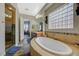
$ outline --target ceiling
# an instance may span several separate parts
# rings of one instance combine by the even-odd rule
[[[43,8],[46,3],[19,3],[17,4],[18,6],[19,13],[29,15],[33,16],[37,15],[38,12]]]

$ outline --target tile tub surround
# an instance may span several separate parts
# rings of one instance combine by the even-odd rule
[[[57,40],[63,41],[63,42],[75,45],[79,45],[79,34],[71,33],[66,33],[54,32],[46,32],[46,36],[50,38],[53,38]]]
[[[75,34],[75,33],[45,32],[46,35],[45,36],[49,37],[49,38],[52,38],[55,39],[65,43],[70,47],[72,48],[73,51],[73,56],[79,56],[79,34]],[[49,52],[46,52],[45,50],[39,47],[38,45],[36,45],[36,43],[34,43],[34,40],[35,38],[32,39],[31,44],[33,45],[31,46],[31,55],[36,56],[37,55],[38,56],[38,55],[41,56],[42,55],[42,56],[55,56],[51,54]],[[33,48],[32,46],[34,46]],[[34,48],[34,47],[36,47]],[[37,51],[38,50],[38,51]]]

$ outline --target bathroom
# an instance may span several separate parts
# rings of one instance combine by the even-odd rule
[[[1,30],[3,31],[3,35],[0,31],[0,37],[4,40],[0,41],[1,44],[0,45],[3,49],[3,51],[0,47],[0,55],[6,55],[7,53],[7,56],[37,56],[79,56],[79,25],[78,27],[79,23],[79,4],[77,3],[5,3],[7,4],[3,3],[0,3],[0,10],[1,14],[0,14],[2,20],[0,21],[2,25],[0,25],[1,28],[0,29]],[[8,31],[6,32],[6,28],[7,29],[11,30],[9,29],[12,28],[11,33],[14,34],[12,39],[11,39],[10,35],[7,35],[10,37],[12,44],[7,42],[8,43],[7,46],[8,46],[6,49],[6,40],[10,41],[6,38],[8,36],[6,35],[4,34],[8,32],[10,31]],[[13,50],[13,49],[18,51],[14,52],[16,53],[12,52]],[[9,23],[13,26],[9,26],[8,24]],[[9,15],[13,16],[12,17],[11,19]],[[11,20],[12,20],[12,22],[7,22]],[[2,13],[4,16],[1,15]],[[14,9],[11,9],[12,7]],[[6,23],[7,25],[7,26],[5,25]],[[11,8],[9,8],[10,6]],[[8,13],[8,17],[7,15]]]

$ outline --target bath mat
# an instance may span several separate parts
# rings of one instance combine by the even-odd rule
[[[6,51],[6,56],[10,56],[14,55],[17,51],[19,51],[21,47],[18,47],[14,46],[10,48]]]

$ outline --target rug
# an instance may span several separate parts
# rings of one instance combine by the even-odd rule
[[[12,56],[22,48],[20,47],[14,46],[9,48],[8,48],[6,52],[6,56]]]

